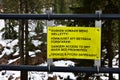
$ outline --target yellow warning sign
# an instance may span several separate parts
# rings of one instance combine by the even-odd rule
[[[100,40],[101,34],[101,30],[100,28],[90,27],[48,27],[47,40],[47,57],[50,58],[59,59],[63,58],[74,59],[90,59],[99,60],[100,58],[100,46],[101,42],[100,44],[101,38]]]

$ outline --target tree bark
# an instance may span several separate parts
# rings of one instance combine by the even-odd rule
[[[112,34],[113,36],[112,31],[113,31],[112,27],[111,23],[112,25],[112,20],[107,20],[105,24],[106,24],[107,28],[107,32],[105,33],[109,34],[105,37],[107,37],[106,44],[107,51],[108,57],[108,67],[111,68],[112,68],[112,62],[113,56],[114,54],[113,53],[112,39],[113,40]],[[108,0],[108,5],[106,7],[105,12],[111,14],[112,14],[113,8],[114,7],[110,7],[113,5],[112,0]],[[113,73],[109,73],[109,80],[113,80]]]
[[[26,58],[25,51],[24,45],[27,46],[24,44],[25,38],[24,40],[25,35],[23,34],[25,34],[24,29],[25,24],[28,24],[24,21],[26,20],[20,20],[19,29],[19,43],[20,53],[19,51],[20,55],[20,61],[21,65],[25,65],[26,63],[25,59],[26,61],[25,56]],[[23,14],[24,13],[25,5],[25,0],[20,0],[20,13]],[[27,71],[21,71],[21,77],[20,75],[21,80],[28,80],[28,76]]]
[[[118,22],[119,26],[118,27],[118,37],[119,39],[118,38],[119,50],[118,48],[119,52],[119,69],[120,67],[120,19]],[[118,12],[120,15],[120,0],[118,0]],[[119,74],[119,80],[120,80],[120,72]]]

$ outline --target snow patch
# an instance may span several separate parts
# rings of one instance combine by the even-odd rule
[[[2,53],[3,54],[10,55],[13,51],[13,49],[9,49],[5,48],[4,49]]]
[[[5,27],[5,21],[1,19],[0,20],[0,30]]]
[[[36,56],[34,51],[29,51],[29,56],[34,57]]]
[[[32,40],[32,42],[36,47],[40,45],[42,42],[43,41],[36,40]]]
[[[8,60],[8,64],[12,64],[11,63],[16,61],[21,58],[19,57],[14,59]]]
[[[71,66],[75,66],[75,63],[69,60],[65,61],[63,60],[59,60],[61,61],[57,61],[53,63],[55,66],[61,66],[62,68],[62,66],[66,67]]]

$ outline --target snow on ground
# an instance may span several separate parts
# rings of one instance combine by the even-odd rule
[[[31,71],[27,73],[30,74],[27,76],[31,79],[29,80],[47,80],[48,76],[53,77],[54,75],[57,76],[57,80],[63,80],[69,76],[70,76],[71,79],[76,80],[76,78],[74,74],[73,73],[63,72],[54,72],[51,74],[46,73],[48,72],[41,72],[35,71]],[[12,75],[14,78],[11,80],[15,80],[17,76],[18,78],[20,76],[20,72],[18,71],[1,71],[0,74],[0,80],[8,80],[8,78]],[[60,61],[55,61],[53,64],[56,66],[61,66],[59,65],[63,66],[68,67],[69,65],[74,66],[74,62],[68,60],[64,61],[62,60]],[[46,61],[45,63],[38,65],[41,66],[47,66],[47,65]],[[62,79],[59,79],[59,77],[62,77]]]
[[[118,62],[119,63],[118,59],[119,55],[117,54],[112,61],[113,68],[119,68],[118,64],[119,66]],[[119,79],[118,75],[119,76],[118,74],[113,74],[113,78],[117,79],[118,80]]]
[[[32,42],[35,46],[39,46],[42,42],[43,41],[36,40],[32,40]]]
[[[3,27],[4,29],[5,23],[4,25],[5,21],[1,19],[0,20],[0,31]]]
[[[27,76],[31,79],[29,80],[47,80],[48,76],[53,76],[53,75],[57,76],[57,80],[60,80],[58,76],[61,76],[63,79],[68,77],[69,75],[71,79],[75,80],[76,78],[74,74],[72,73],[71,73],[63,72],[65,73],[61,72],[53,72],[53,74],[49,74],[46,72],[39,72],[35,71],[31,71],[27,73],[30,74]],[[0,34],[0,44],[5,47],[1,55],[0,54],[0,58],[5,54],[10,55],[11,52],[13,52],[13,47],[18,44],[18,39],[12,40],[8,39],[10,40],[3,40],[1,36],[2,36],[2,31]],[[14,80],[17,78],[15,77],[20,77],[20,71],[8,71],[2,70],[4,71],[0,71],[0,80],[8,80],[8,79],[12,74],[13,78],[12,80]],[[63,66],[67,67],[69,66],[73,66],[75,65],[74,62],[68,60],[64,61],[63,60],[59,61],[55,61],[53,64],[56,66]],[[32,43],[36,46],[40,45],[42,42],[37,40],[32,40]],[[4,20],[0,20],[0,31],[4,26]],[[7,64],[9,64],[17,60],[18,59],[20,58],[17,58],[12,60],[11,58],[8,62],[10,62]],[[30,51],[29,54],[29,55],[34,56],[35,52]],[[45,63],[38,65],[39,66],[47,66],[47,65],[46,61]],[[20,50],[16,49],[18,50],[14,53],[14,55],[18,55],[19,54],[18,51]],[[31,31],[30,36],[36,35],[34,32],[32,32]],[[14,29],[18,30],[18,26],[17,28]],[[5,48],[8,47],[9,47],[9,49]]]
[[[66,79],[69,75],[71,79],[76,80],[76,76],[72,73],[64,72],[65,73],[61,72],[54,72],[51,74],[49,74],[46,72],[31,71],[27,73],[30,74],[27,76],[31,79],[29,80],[47,80],[48,76],[53,76],[53,75],[57,76],[57,80],[64,80],[65,77]],[[18,39],[14,40],[3,40],[1,35],[4,33],[0,32],[0,44],[2,44],[2,46],[7,47],[9,47],[9,49],[5,48],[4,49],[1,55],[0,54],[0,58],[5,54],[10,55],[11,52],[13,52],[13,46],[18,44]],[[15,78],[20,76],[20,71],[8,71],[2,70],[4,71],[0,71],[0,80],[8,80],[8,79],[10,76],[11,74],[13,77],[13,79],[11,80],[15,80]],[[58,60],[60,61],[56,61],[52,63],[56,66],[60,66],[65,67],[75,66],[75,63],[69,60],[64,60],[66,61],[62,60]],[[113,68],[118,68],[118,59],[117,61],[118,56],[117,54],[113,60]],[[40,45],[42,42],[37,40],[33,40],[32,43],[36,46]],[[4,21],[5,20],[0,20],[0,30],[5,26]],[[105,75],[101,74],[101,76],[100,76],[102,80],[108,80],[108,73],[107,75],[106,73],[107,77]],[[10,63],[15,61],[20,58],[15,58],[17,59],[10,60],[8,61],[10,65]],[[30,31],[30,36],[32,36],[36,35],[36,33],[32,31],[31,33]],[[34,54],[36,53],[31,51],[30,50],[29,55],[35,56]],[[117,79],[118,79],[118,74],[113,74],[113,77]],[[47,65],[46,61],[45,63],[38,65],[39,66],[47,66]],[[14,55],[18,55],[19,49],[16,49],[16,53],[15,51]],[[47,32],[46,28],[45,26],[44,30],[45,34]],[[14,29],[18,30],[18,25],[17,28]],[[61,77],[62,77],[62,79],[58,78]],[[31,28],[33,28],[32,25]],[[34,24],[33,25],[34,27]]]
[[[17,76],[18,78],[20,76],[20,72],[18,71],[1,71],[0,74],[0,80],[8,80],[8,79],[12,74],[13,78],[12,80],[15,80]]]

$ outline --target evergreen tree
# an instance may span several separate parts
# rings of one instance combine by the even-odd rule
[[[104,13],[107,13],[111,14],[113,13],[117,13],[118,9],[118,8],[115,4],[117,3],[113,0],[102,1],[100,0],[92,0],[94,1],[88,0],[76,0],[76,1],[70,8],[73,12],[74,13],[95,13],[95,10],[102,10],[104,15]],[[114,20],[105,20],[103,25],[102,28],[102,48],[105,47],[106,47],[107,51],[108,51],[107,55],[105,53],[104,56],[106,55],[105,59],[104,57],[105,60],[103,62],[102,60],[102,65],[105,61],[107,59],[109,59],[109,63],[108,66],[111,67],[112,67],[112,60],[115,54],[113,53],[115,45],[112,44],[117,44],[113,42],[117,42],[117,36],[115,31],[118,29],[117,26],[117,22]],[[75,20],[73,23],[73,25],[77,25],[75,24],[82,26],[82,25],[89,26],[94,26],[94,21],[92,21],[89,19],[87,20]],[[112,74],[110,74],[109,79],[113,80],[112,79],[114,78],[112,78]],[[81,62],[84,62],[83,65],[86,64],[84,61],[79,61],[80,63],[79,67],[81,64]],[[105,43],[104,43],[105,41],[109,41]],[[88,79],[90,75],[88,74],[89,75],[88,77]]]
[[[104,15],[104,13],[120,13],[119,6],[120,8],[118,1],[116,0],[107,0],[103,1],[99,0],[62,0],[36,0],[38,1],[33,0],[27,1],[29,0],[2,0],[2,7],[0,5],[0,9],[2,8],[2,12],[5,13],[23,13],[21,14],[28,13],[33,13],[38,14],[42,12],[42,9],[44,9],[48,10],[53,7],[54,13],[71,13],[76,14],[83,13],[92,13],[94,14],[96,10],[102,10]],[[5,33],[3,34],[4,38],[9,39],[15,39],[19,37],[20,56],[22,57],[21,62],[21,64],[27,64],[27,59],[24,59],[24,54],[28,55],[28,41],[30,41],[30,39],[28,36],[28,23],[30,23],[26,20],[20,20],[20,22],[19,22],[15,20],[4,20],[6,21],[6,25],[4,29],[3,29]],[[119,30],[119,25],[119,21],[113,20],[103,20],[102,33],[102,49],[105,48],[106,48],[108,53],[103,55],[102,66],[103,68],[105,64],[105,62],[108,58],[109,60],[108,66],[111,67],[112,67],[112,60],[115,55],[117,55],[113,52],[115,49],[115,45],[119,43],[120,45],[120,39],[118,39],[118,34],[120,34],[118,31],[116,34],[116,30]],[[86,19],[88,20],[66,20],[56,21],[57,23],[55,24],[61,24],[71,26],[94,26],[94,20]],[[76,61],[78,64],[78,62],[80,63],[76,66],[82,66],[86,67],[91,66],[93,67],[93,61],[89,60],[73,60]],[[36,20],[37,24],[37,26],[35,30],[37,34],[38,35],[42,36],[41,33],[42,33],[43,25],[44,23],[40,20]],[[88,74],[80,73],[82,76],[83,74],[86,76],[80,78],[84,79],[88,79],[90,75],[91,76],[94,74]],[[16,34],[18,34],[14,29],[15,26],[18,25],[19,23],[19,35]],[[25,41],[26,46],[25,51],[23,47],[24,43],[24,39]],[[25,35],[25,40],[24,37],[24,33]],[[111,74],[110,74],[111,76],[113,75]],[[109,78],[112,79],[112,77]],[[25,29],[25,33],[24,31]],[[24,53],[25,52],[27,53]]]

